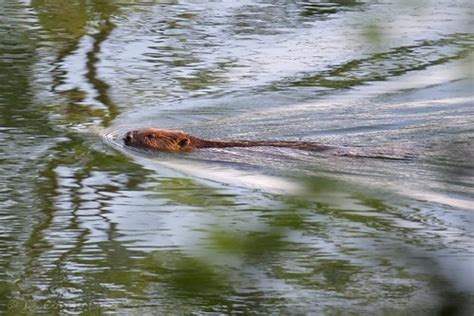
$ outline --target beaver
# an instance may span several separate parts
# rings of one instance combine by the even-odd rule
[[[239,140],[206,140],[188,134],[182,131],[158,129],[156,128],[144,128],[138,130],[130,131],[125,134],[123,139],[125,144],[129,146],[161,152],[189,152],[196,149],[207,148],[242,147],[260,147],[264,146],[275,147],[281,147],[320,152],[335,148],[333,147],[311,142],[293,141],[261,141]]]
[[[324,152],[334,156],[361,158],[370,158],[396,160],[405,160],[417,157],[412,153],[407,151],[394,148],[382,149],[375,149],[331,146],[313,142],[297,141],[262,141],[240,140],[206,140],[188,134],[182,131],[160,129],[154,128],[144,128],[138,130],[130,131],[125,134],[123,138],[125,145],[160,152],[169,152],[176,153],[192,151],[196,149],[207,148],[244,147],[280,147],[289,148],[314,152]]]

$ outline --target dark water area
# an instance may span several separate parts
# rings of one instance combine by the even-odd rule
[[[0,313],[7,315],[38,314],[130,315],[167,314],[295,314],[470,315],[474,314],[474,155],[473,4],[469,1],[210,1],[118,1],[0,0]],[[122,137],[126,131],[143,127],[178,129],[203,138],[318,142],[355,151],[358,157],[344,157],[287,148],[266,147],[205,149],[181,155],[148,153],[124,147]],[[380,152],[412,158],[399,160],[370,158]]]

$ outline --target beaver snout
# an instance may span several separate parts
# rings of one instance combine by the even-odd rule
[[[123,139],[123,141],[124,141],[126,145],[130,145],[131,144],[133,140],[134,134],[137,131],[130,131],[126,133]]]

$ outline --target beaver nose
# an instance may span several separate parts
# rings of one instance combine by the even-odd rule
[[[134,131],[131,131],[126,133],[123,139],[126,145],[130,144],[132,142],[133,138]]]

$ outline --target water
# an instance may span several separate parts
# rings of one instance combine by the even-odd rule
[[[224,1],[204,3],[181,1],[64,1],[0,1],[0,310],[6,314],[187,314],[191,313],[330,314],[472,313],[474,286],[474,197],[473,23],[470,1],[402,2],[314,1]],[[339,157],[278,148],[207,149],[183,155],[151,154],[124,148],[120,138],[126,131],[146,126],[180,129],[203,138],[317,141],[366,153],[379,151],[412,154],[414,159],[398,160]]]

